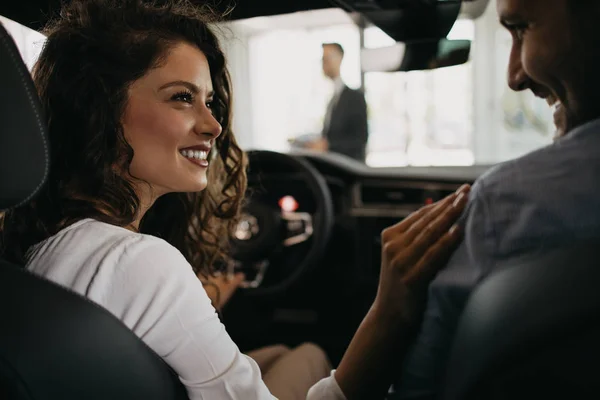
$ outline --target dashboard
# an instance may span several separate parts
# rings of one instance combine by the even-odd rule
[[[300,152],[294,154],[309,162],[325,179],[332,195],[335,224],[334,229],[321,270],[332,269],[361,284],[377,281],[380,262],[381,245],[380,236],[382,230],[398,222],[421,207],[439,200],[450,194],[465,183],[472,183],[490,167],[486,166],[460,167],[421,167],[371,168],[347,158],[333,154]],[[316,205],[309,189],[300,177],[280,170],[266,172],[260,176],[260,182],[251,179],[249,183],[261,200],[275,207],[280,207],[285,210],[312,213],[316,212]]]

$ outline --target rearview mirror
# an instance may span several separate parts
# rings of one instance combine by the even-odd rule
[[[460,14],[467,18],[474,19],[479,18],[488,6],[489,0],[328,0],[333,4],[349,12],[357,12],[370,23],[378,27],[397,42],[410,42],[420,40],[436,40],[445,38]]]
[[[395,45],[381,48],[371,49],[363,49],[361,52],[361,63],[363,72],[388,72],[422,70],[426,70],[458,65],[464,64],[469,60],[471,45],[471,40],[456,40],[440,39],[440,40],[405,43],[396,43]]]
[[[371,0],[367,1],[359,0],[330,0],[335,4],[348,11],[359,12],[371,23],[377,26],[397,42],[409,42],[417,40],[438,40],[446,37],[458,17],[462,4],[462,0]]]

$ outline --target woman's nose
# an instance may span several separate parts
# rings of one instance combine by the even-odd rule
[[[199,127],[199,131],[203,134],[210,135],[213,139],[218,137],[222,132],[222,126],[211,111],[210,109],[205,109],[199,117],[200,121]]]

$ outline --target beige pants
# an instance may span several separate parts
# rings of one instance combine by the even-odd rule
[[[332,367],[324,351],[319,347],[309,342],[292,349],[283,345],[277,345],[269,346],[252,351],[246,354],[256,361],[261,370],[264,382],[273,395],[280,400],[305,400],[310,387],[320,380],[330,375]]]

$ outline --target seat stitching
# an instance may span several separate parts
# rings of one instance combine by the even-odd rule
[[[8,51],[11,60],[16,67],[24,87],[31,106],[32,106],[38,126],[38,132],[42,137],[44,149],[45,165],[44,175],[42,180],[27,198],[16,205],[7,209],[9,210],[20,206],[32,199],[37,193],[45,182],[48,177],[49,165],[49,153],[47,140],[44,134],[45,128],[43,124],[35,102],[27,81],[27,79],[23,71],[24,65],[20,56],[17,58],[13,48],[10,44],[8,37],[8,33],[2,25],[2,30],[0,30],[0,37],[4,46]]]

